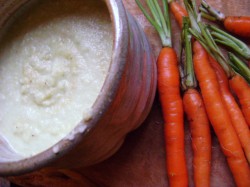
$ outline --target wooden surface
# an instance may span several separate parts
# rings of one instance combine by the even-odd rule
[[[124,144],[116,154],[107,160],[97,165],[87,168],[82,169],[79,171],[85,179],[80,182],[86,184],[80,186],[121,187],[167,187],[167,179],[165,169],[165,153],[163,137],[163,122],[161,114],[161,108],[158,99],[158,95],[156,95],[155,101],[151,111],[148,117],[141,127],[128,135]],[[212,161],[211,186],[230,187],[235,186],[230,172],[227,165],[224,157],[221,151],[215,136],[213,136]],[[159,39],[155,31],[152,27],[146,20],[135,4],[134,0],[123,0],[124,4],[128,11],[134,15],[137,20],[142,26],[148,37],[152,45],[155,55],[157,56],[161,48]],[[228,15],[250,15],[250,0],[206,0],[210,3]],[[193,186],[192,175],[192,161],[191,138],[187,123],[185,126],[186,131],[186,154],[189,173],[189,178],[190,186]],[[174,46],[176,50],[178,50],[179,30],[175,21],[172,21]]]

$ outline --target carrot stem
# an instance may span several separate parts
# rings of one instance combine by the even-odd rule
[[[146,1],[149,8],[150,6],[151,8],[151,12],[154,19],[158,24],[160,26],[162,26],[162,24],[160,20],[161,19],[157,19],[159,18],[159,14],[156,9],[156,7],[155,7],[153,2],[151,1],[153,0],[148,0]]]
[[[153,16],[153,18],[147,13],[146,9],[145,9],[140,1],[141,0],[135,0],[138,6],[141,10],[147,19],[154,27],[157,31],[159,35],[162,42],[163,47],[171,47],[172,45],[171,36],[170,23],[170,19],[165,19],[163,15],[162,11],[157,1],[158,0],[147,0],[147,4],[150,11]],[[169,9],[167,8],[165,8],[165,11]],[[167,4],[166,6],[168,6]],[[168,15],[167,17],[169,17]]]
[[[227,61],[220,49],[217,45],[210,32],[207,25],[203,23],[199,20],[199,15],[198,17],[197,13],[194,8],[195,1],[193,0],[184,0],[184,3],[188,11],[189,17],[193,17],[193,19],[190,19],[192,27],[190,30],[190,31],[194,36],[207,51],[207,52],[217,60],[226,72],[228,77],[232,77],[235,73]],[[197,24],[198,26],[199,29],[197,29]]]
[[[183,20],[183,31],[185,47],[185,63],[184,67],[185,79],[185,84],[187,88],[195,88],[197,85],[195,77],[195,75],[193,67],[192,50],[192,44],[191,39],[192,37],[190,33],[189,32],[189,28],[190,22],[188,18],[186,17],[184,17]]]
[[[160,20],[162,27],[163,30],[166,36],[168,36],[168,38],[171,38],[170,26],[167,24],[171,21],[167,20],[169,19],[169,16],[165,15],[165,18],[164,16],[164,12],[163,14],[160,7],[157,1],[158,0],[153,0],[153,4],[157,13],[158,13],[158,19]],[[166,9],[166,7],[164,8]],[[167,10],[165,10],[163,10],[165,11]],[[166,14],[166,12],[165,13]]]
[[[168,36],[170,39],[172,34],[171,31],[171,24],[169,12],[169,9],[167,0],[162,0],[163,4],[163,13],[164,19],[166,23],[166,28],[168,32]]]
[[[196,2],[192,0],[184,0],[184,4],[188,13],[189,18],[191,22],[191,27],[199,33],[201,32],[198,23],[200,20],[200,15],[199,17],[197,13]]]
[[[160,26],[159,21],[155,21],[147,12],[145,8],[143,7],[142,3],[138,0],[136,0],[136,2],[139,8],[140,8],[144,15],[147,19],[154,27],[157,31],[159,35],[163,45],[164,46],[168,47],[167,46],[171,47],[172,43],[171,42],[171,38],[164,33],[164,32],[161,25]],[[151,14],[153,10],[154,11],[152,7],[150,8]]]
[[[200,27],[203,38],[204,36],[205,42],[205,46],[206,44],[211,51],[211,53],[213,53],[215,57],[223,68],[227,74],[228,77],[232,77],[234,74],[233,70],[232,69],[221,51],[214,40],[211,34],[206,25],[201,22],[198,22],[198,24]]]
[[[250,50],[248,46],[242,41],[224,31],[220,29],[219,28],[212,25],[208,25],[208,28],[212,30],[211,34],[215,39],[215,41],[229,48],[244,58],[248,60],[250,59]]]
[[[202,17],[208,20],[212,21],[216,21],[217,19],[214,17],[208,14],[203,11],[201,11],[201,17]]]
[[[243,62],[236,56],[232,53],[228,53],[230,61],[233,62],[231,63],[235,65],[233,66],[236,71],[240,74],[250,83],[250,70],[247,65]]]
[[[223,21],[225,19],[225,15],[219,11],[214,8],[210,5],[204,0],[201,1],[200,11],[206,13],[204,14],[209,14],[217,20],[219,21]]]

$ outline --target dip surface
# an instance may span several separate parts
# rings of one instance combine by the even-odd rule
[[[88,118],[91,108],[97,97],[102,87],[107,74],[111,59],[112,51],[112,26],[108,11],[104,2],[97,0],[42,0],[20,16],[7,31],[1,41],[0,52],[0,136],[6,140],[11,148],[18,154],[24,157],[31,156],[40,152],[52,146],[67,135],[81,120]]]

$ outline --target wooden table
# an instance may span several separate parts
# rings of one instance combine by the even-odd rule
[[[167,187],[167,180],[165,168],[165,153],[163,137],[163,122],[161,114],[161,108],[158,99],[158,95],[156,95],[155,102],[149,115],[141,127],[128,135],[122,147],[117,153],[107,160],[94,166],[82,169],[76,173],[67,174],[67,176],[80,181],[84,186],[119,187]],[[211,185],[214,186],[228,187],[235,186],[230,172],[215,136],[213,136],[212,159]],[[134,16],[141,25],[146,33],[152,45],[155,55],[157,56],[161,48],[160,41],[155,31],[142,14],[135,4],[134,0],[123,0],[125,6],[130,13],[134,15]],[[209,0],[207,1],[228,15],[250,15],[250,0]],[[190,186],[193,186],[192,175],[192,158],[191,139],[188,124],[185,125],[186,155],[189,172]],[[173,18],[172,20],[173,34],[174,48],[179,51],[179,29]],[[72,186],[71,183],[67,183],[68,178],[58,175],[57,177],[61,177],[62,186]],[[83,178],[79,179],[80,173]]]

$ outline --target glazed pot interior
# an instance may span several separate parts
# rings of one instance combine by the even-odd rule
[[[28,158],[21,158],[13,152],[4,139],[0,138],[0,176],[9,175],[20,175],[18,174],[29,172],[47,165],[71,150],[74,146],[84,139],[84,137],[96,124],[104,114],[111,103],[118,87],[123,71],[125,64],[125,60],[127,52],[128,39],[126,14],[121,1],[107,0],[105,2],[109,11],[111,20],[113,27],[113,47],[112,58],[108,73],[100,93],[92,108],[91,117],[87,120],[82,120],[67,136],[55,145],[43,152]],[[7,29],[21,13],[30,8],[39,1],[27,1],[29,0],[17,1],[14,0],[10,1],[7,0],[2,2],[3,4],[0,9],[0,14],[3,15],[0,19],[0,37],[3,36]]]

